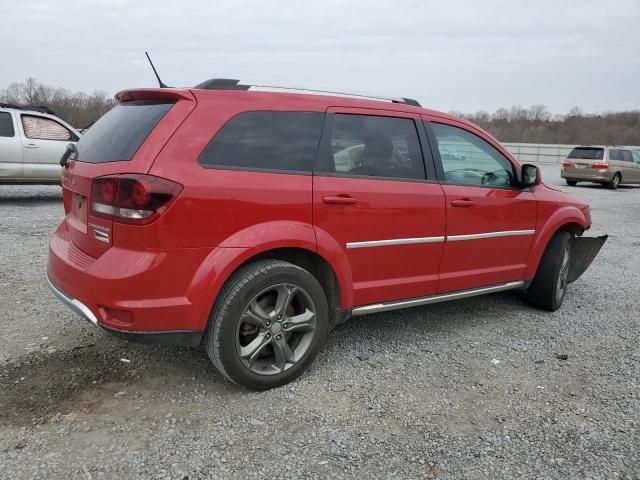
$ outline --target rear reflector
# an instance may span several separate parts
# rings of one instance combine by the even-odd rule
[[[117,222],[138,225],[146,225],[156,220],[165,212],[182,191],[183,187],[172,181],[148,175],[136,174],[112,175],[93,179],[91,198],[91,211],[92,215]]]
[[[609,168],[609,165],[607,164],[592,164],[591,167],[592,169],[601,170],[605,170]]]

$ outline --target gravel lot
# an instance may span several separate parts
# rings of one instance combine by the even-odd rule
[[[640,466],[640,187],[624,187],[617,191],[586,185],[569,189],[592,204],[593,234],[610,233],[610,240],[588,272],[571,287],[562,310],[552,314],[533,310],[514,292],[359,318],[333,331],[325,350],[306,374],[288,386],[262,393],[245,392],[223,380],[201,350],[131,344],[109,336],[87,324],[56,300],[46,286],[47,237],[63,217],[59,186],[0,186],[0,338],[0,478],[262,478],[486,478],[639,478]],[[561,185],[557,167],[544,167],[544,177],[550,184]]]

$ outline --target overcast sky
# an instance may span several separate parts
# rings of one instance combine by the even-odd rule
[[[0,89],[31,76],[46,84],[90,92],[98,88],[111,94],[128,87],[156,85],[143,52],[148,49],[165,83],[174,86],[191,86],[211,77],[237,78],[258,83],[369,92],[417,98],[426,106],[440,110],[469,112],[521,105],[544,104],[558,114],[576,105],[590,112],[640,108],[640,0],[498,0],[292,1],[186,0],[178,2],[142,0],[12,0],[1,0],[0,57]]]

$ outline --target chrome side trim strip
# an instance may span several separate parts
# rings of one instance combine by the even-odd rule
[[[526,236],[535,234],[535,230],[513,230],[511,231],[502,231],[471,234],[445,236],[406,238],[382,240],[371,241],[351,242],[346,243],[346,248],[351,249],[411,244],[436,243],[447,241],[460,241],[511,236]]]
[[[492,232],[473,234],[461,235],[457,235],[447,236],[447,241],[456,241],[471,240],[487,238],[503,237],[508,236],[521,236],[534,235],[536,230],[514,230],[512,231],[502,231]]]
[[[411,238],[393,239],[372,241],[350,242],[346,244],[346,249],[352,249],[374,247],[412,244],[433,243],[444,242],[445,238],[444,236],[438,236],[436,237],[425,237]]]
[[[98,321],[96,317],[91,311],[88,307],[81,302],[69,296],[65,293],[56,287],[47,276],[47,280],[49,287],[58,298],[66,305],[72,310],[79,314],[92,323],[96,326],[99,326]]]
[[[352,310],[352,316],[357,316],[394,310],[403,308],[419,306],[459,299],[520,288],[525,285],[525,281],[514,281],[503,284],[473,289],[417,298],[370,305],[358,307]]]

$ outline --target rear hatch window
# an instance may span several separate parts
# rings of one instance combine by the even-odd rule
[[[77,144],[78,152],[74,159],[78,161],[92,163],[99,163],[131,160],[148,135],[162,118],[173,106],[175,102],[135,101],[119,104],[98,120],[81,138]]]
[[[573,159],[596,160],[602,160],[604,157],[604,148],[588,147],[577,147],[572,150],[567,158]]]

